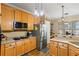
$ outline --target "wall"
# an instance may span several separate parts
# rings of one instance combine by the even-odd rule
[[[18,37],[23,36],[25,36],[25,33],[28,33],[24,31],[18,31],[16,32],[7,32],[3,33],[4,35],[10,38]]]

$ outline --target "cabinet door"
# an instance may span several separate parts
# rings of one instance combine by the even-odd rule
[[[29,39],[25,39],[25,49],[24,47],[25,53],[26,53],[30,51],[30,45],[29,47],[30,42]]]
[[[2,4],[1,8],[2,12],[2,16],[1,19],[2,17],[1,24],[1,29],[4,31],[12,31],[13,30],[13,26],[14,14],[14,10],[10,7],[6,6]]]
[[[4,50],[5,46],[3,45],[0,46],[1,47],[0,51],[0,55],[2,56],[6,55],[4,53]]]
[[[58,56],[68,56],[68,48],[67,44],[63,43],[58,43]]]
[[[1,25],[1,2],[0,4],[0,27]]]
[[[77,53],[70,49],[69,52],[69,56],[79,56],[79,53]]]
[[[76,47],[72,45],[69,45],[69,56],[79,56],[79,48]]]
[[[17,55],[21,55],[24,54],[24,46],[23,41],[20,41],[16,42],[16,51]]]
[[[30,39],[30,50],[32,50],[36,48],[36,39],[37,38],[33,37],[31,38]]]
[[[32,15],[28,15],[28,30],[33,30],[34,18]]]
[[[36,37],[32,39],[33,43],[32,45],[34,50],[36,47]]]
[[[16,54],[15,43],[8,43],[10,44],[5,44],[5,56],[15,56]]]
[[[27,13],[23,12],[22,13],[22,21],[23,23],[27,23],[28,16]]]
[[[25,53],[24,48],[24,39],[21,44],[21,55]]]
[[[5,56],[13,56],[13,48],[14,47],[10,46],[6,48],[5,49]]]
[[[57,42],[54,42],[50,43],[50,54],[53,56],[57,56],[58,54],[58,46]]]
[[[40,18],[39,17],[35,17],[35,22],[36,24],[40,23]]]
[[[21,11],[19,10],[15,10],[15,21],[20,22],[22,21],[21,18],[22,20],[21,16],[22,18],[21,13]]]
[[[33,42],[32,38],[29,38],[30,43],[29,47],[30,45],[30,50],[29,48],[30,51],[33,50]]]

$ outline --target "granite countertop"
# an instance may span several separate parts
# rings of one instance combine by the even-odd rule
[[[27,39],[35,37],[36,36],[31,36],[33,37],[23,38],[25,39],[16,40],[10,39],[1,41],[1,44],[5,44],[15,42]]]
[[[79,40],[74,39],[76,40],[72,39],[70,40],[62,37],[62,38],[55,37],[55,38],[50,39],[51,41],[54,40],[55,41],[67,43],[76,47],[79,48]]]

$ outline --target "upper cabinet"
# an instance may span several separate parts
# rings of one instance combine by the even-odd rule
[[[17,22],[27,23],[28,25],[28,30],[33,30],[33,25],[37,23],[39,23],[40,19],[37,17],[36,17],[29,13],[22,11],[18,9],[13,8],[4,4],[0,4],[1,9],[0,7],[1,11],[0,9],[1,13],[0,18],[1,30],[4,31],[13,31],[14,23],[13,24],[14,21]]]
[[[6,31],[12,31],[13,30],[13,26],[14,16],[14,9],[8,6],[2,4],[1,7],[1,14],[2,12],[1,21],[1,30]]]
[[[1,25],[1,2],[0,4],[0,27]]]
[[[19,22],[23,21],[21,19],[21,11],[16,9],[15,12],[15,21]]]
[[[35,17],[35,24],[38,24],[40,22],[40,18],[39,17]]]
[[[33,30],[33,26],[34,22],[35,19],[33,15],[29,14],[28,17],[28,30]]]
[[[26,23],[27,23],[28,19],[28,13],[24,12],[22,12],[22,18],[21,22]]]

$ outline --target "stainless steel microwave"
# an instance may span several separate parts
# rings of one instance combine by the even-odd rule
[[[27,23],[18,22],[14,22],[14,30],[20,30],[27,29],[28,25]]]

